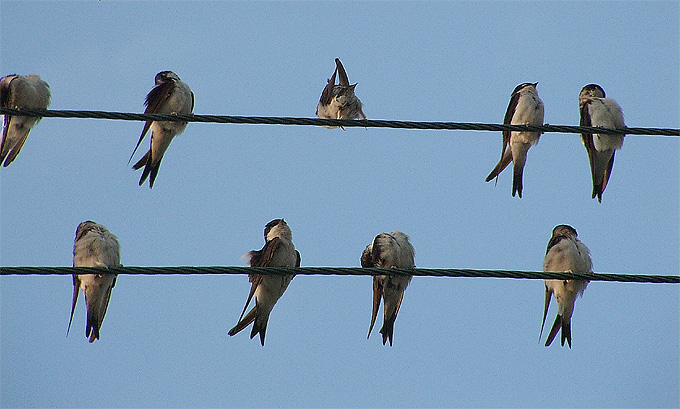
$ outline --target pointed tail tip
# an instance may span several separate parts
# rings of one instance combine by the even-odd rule
[[[513,188],[512,195],[514,198],[516,193],[521,200],[522,197],[522,186],[520,183],[519,185],[515,184],[514,183]]]
[[[389,339],[389,343],[391,347],[393,343],[393,332],[392,328],[387,329],[383,328],[380,332],[382,335],[383,341],[383,345],[386,345],[386,343]]]
[[[562,327],[562,317],[558,314],[551,329],[546,341],[545,345],[546,347],[550,346],[559,331]]]
[[[93,330],[89,338],[89,343],[93,343],[94,341],[100,339],[99,332],[95,330]]]
[[[521,187],[517,188],[518,187],[513,187],[512,196],[514,198],[516,193],[521,200],[522,197],[522,189]]]

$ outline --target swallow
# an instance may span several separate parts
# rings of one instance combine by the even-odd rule
[[[259,333],[262,347],[264,345],[266,328],[271,311],[284,292],[295,275],[291,274],[279,275],[254,274],[249,274],[249,282],[252,283],[250,292],[243,310],[238,322],[228,333],[231,337],[253,323],[250,339]],[[300,267],[301,258],[292,241],[292,232],[284,219],[276,219],[271,221],[266,225],[264,230],[265,244],[261,250],[252,250],[243,256],[249,259],[249,266],[254,267]],[[255,306],[244,316],[246,310],[253,296],[255,296]]]
[[[522,198],[523,181],[523,172],[529,148],[538,142],[541,132],[503,131],[503,147],[500,161],[487,177],[486,183],[497,177],[512,160],[513,164],[513,184],[512,197],[517,193]],[[504,118],[504,124],[519,125],[531,125],[538,126],[543,125],[544,115],[544,106],[536,90],[537,83],[524,83],[517,86],[511,95],[511,99]]]
[[[120,245],[117,237],[108,231],[106,227],[91,221],[85,221],[77,226],[73,252],[73,267],[102,267],[106,268],[122,266],[120,262]],[[91,343],[100,338],[100,329],[105,316],[111,295],[117,279],[117,274],[73,274],[73,293],[71,313],[67,334],[69,333],[79,292],[81,288],[85,296],[87,311],[86,335]]]
[[[321,95],[317,108],[316,113],[319,118],[328,119],[347,119],[351,120],[359,118],[366,120],[366,117],[362,110],[362,103],[355,94],[355,88],[357,83],[350,85],[346,72],[340,60],[335,58],[336,67],[332,76],[328,81]],[[338,85],[335,84],[336,74],[339,76]],[[338,127],[327,126],[329,129]]]
[[[191,114],[194,106],[194,95],[189,86],[185,83],[172,71],[161,71],[155,77],[155,85],[145,98],[145,114]],[[151,136],[150,149],[132,168],[136,170],[144,167],[139,183],[140,187],[150,174],[149,188],[152,188],[155,180],[164,154],[173,138],[185,130],[188,122],[162,121],[154,121],[148,120],[145,124],[138,142],[130,158],[129,163],[137,150],[149,129],[151,129]]]
[[[37,75],[9,75],[0,79],[0,106],[7,108],[28,109],[47,109],[50,103],[51,97],[49,85]],[[4,162],[3,166],[7,167],[18,155],[34,125],[40,121],[40,117],[4,115],[0,149],[0,163]]]
[[[558,225],[553,229],[551,238],[548,244],[543,264],[543,271],[581,273],[592,272],[592,262],[589,249],[578,238],[576,230],[572,227],[567,225]],[[545,280],[545,298],[543,318],[539,340],[542,335],[546,317],[552,295],[554,295],[558,304],[558,313],[544,346],[550,346],[557,333],[561,329],[561,343],[563,347],[566,340],[571,349],[571,320],[577,296],[582,295],[589,281],[585,280]]]
[[[364,250],[361,257],[361,264],[363,268],[389,268],[414,269],[414,250],[407,235],[399,231],[393,231],[389,233],[380,233],[374,239]],[[404,292],[411,280],[411,276],[395,275],[375,275],[373,279],[373,305],[371,321],[367,338],[369,338],[376,319],[381,300],[384,299],[384,321],[380,332],[383,338],[383,346],[388,340],[392,347],[394,324],[403,298]]]
[[[581,133],[581,139],[587,151],[591,170],[593,185],[592,198],[598,197],[598,202],[602,202],[602,195],[606,187],[613,168],[615,150],[621,149],[625,134],[593,134]],[[612,128],[625,128],[623,112],[621,108],[612,98],[606,98],[604,89],[596,84],[587,84],[581,91],[579,95],[580,125],[585,126]]]

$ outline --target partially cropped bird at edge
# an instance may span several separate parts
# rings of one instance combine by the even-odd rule
[[[0,79],[0,106],[5,108],[26,109],[41,109],[46,110],[50,104],[51,96],[49,85],[37,75],[9,75]],[[4,162],[3,166],[6,167],[14,161],[24,145],[31,130],[42,118],[19,115],[3,115],[3,122],[0,141],[0,163]]]

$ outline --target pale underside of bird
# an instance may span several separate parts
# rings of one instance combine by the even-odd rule
[[[567,225],[559,225],[554,228],[547,249],[543,264],[543,271],[581,273],[592,272],[592,262],[589,249],[579,240],[575,229]],[[566,340],[571,349],[571,319],[573,314],[576,298],[582,295],[588,284],[588,280],[563,280],[551,279],[545,280],[545,297],[543,319],[539,339],[541,338],[551,298],[554,294],[558,305],[558,313],[546,341],[545,346],[549,346],[561,328],[561,343],[563,347]]]
[[[615,151],[622,147],[625,134],[592,134],[584,133],[580,135],[587,151],[590,165],[593,185],[592,198],[598,197],[598,202],[602,202],[602,195],[609,181],[613,167]],[[606,98],[603,88],[596,84],[588,84],[581,91],[579,95],[580,126],[602,127],[612,129],[625,127],[624,116],[621,108],[612,98]]]
[[[51,97],[49,85],[37,75],[9,75],[0,79],[0,106],[7,108],[24,109],[47,109],[50,103]],[[3,123],[0,146],[0,163],[4,162],[3,166],[6,167],[13,162],[21,150],[32,128],[42,118],[17,115],[3,115]]]
[[[265,335],[269,317],[272,310],[287,288],[295,274],[269,275],[253,273],[249,275],[249,282],[252,283],[250,292],[238,323],[228,333],[231,337],[253,323],[250,339],[259,333],[262,347],[264,345]],[[243,256],[249,259],[250,267],[300,267],[301,258],[292,241],[292,233],[286,222],[282,219],[275,219],[267,224],[264,232],[265,244],[261,250],[252,250]],[[245,312],[253,296],[255,297],[255,305],[246,315]]]
[[[91,267],[108,268],[121,266],[120,261],[120,246],[117,237],[108,231],[105,226],[91,221],[85,221],[78,226],[74,243],[73,262],[73,267]],[[84,292],[87,312],[86,335],[91,343],[100,338],[100,329],[106,313],[111,295],[112,289],[115,285],[117,274],[98,274],[73,274],[73,293],[71,313],[67,334],[69,332],[80,289]]]
[[[389,233],[380,233],[374,239],[364,250],[361,257],[361,265],[365,268],[388,268],[411,269],[415,268],[414,259],[414,250],[407,235],[399,231],[393,231]],[[369,338],[377,316],[381,301],[384,300],[384,319],[381,331],[384,346],[388,339],[392,347],[394,324],[403,298],[404,292],[411,280],[411,276],[394,274],[373,276],[373,304],[371,320],[367,338]]]
[[[517,193],[521,199],[523,188],[523,172],[529,148],[538,142],[541,132],[503,131],[503,147],[500,161],[486,178],[486,183],[495,178],[512,162],[513,166],[513,180],[512,197]],[[517,86],[513,92],[504,119],[504,124],[538,126],[543,125],[544,115],[544,106],[536,90],[537,83],[524,83]]]
[[[340,60],[335,58],[336,67],[332,76],[328,81],[322,93],[318,104],[316,113],[319,118],[328,119],[345,119],[352,120],[360,118],[365,120],[366,117],[362,109],[362,103],[355,94],[355,88],[357,84],[350,85],[346,72]],[[338,75],[338,84],[335,84],[336,74]],[[329,129],[338,127],[326,126]]]
[[[194,95],[187,84],[182,81],[176,74],[170,71],[162,71],[155,76],[155,85],[146,97],[145,103],[146,107],[145,114],[183,114],[188,115],[192,113],[194,105]],[[150,150],[132,167],[136,170],[144,167],[139,183],[140,187],[150,175],[149,188],[153,187],[164,154],[168,148],[173,138],[184,131],[187,125],[186,121],[154,121],[148,120],[145,124],[138,142],[130,158],[130,161],[150,128],[151,132]]]

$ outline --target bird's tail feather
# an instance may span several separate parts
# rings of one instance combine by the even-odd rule
[[[539,343],[542,336],[542,334],[544,327],[546,317],[549,307],[552,293],[551,292],[547,286],[545,286],[545,295],[544,310],[541,329],[539,336]]]
[[[546,341],[545,346],[550,346],[554,339],[557,334],[562,326],[562,320],[563,322],[561,315],[557,314],[556,318],[549,334]]]
[[[514,197],[517,192],[520,199],[522,197],[523,181],[523,166],[524,165],[520,166],[516,163],[513,170],[513,189],[512,196]]]
[[[137,163],[133,165],[133,169],[136,170],[140,169],[140,168],[146,164],[148,159],[150,155],[150,149]]]
[[[228,335],[233,336],[240,332],[254,321],[256,317],[257,313],[257,305],[250,310],[248,314],[239,321],[228,333]]]
[[[571,349],[571,326],[570,319],[563,319],[562,325],[561,338],[561,345],[564,346],[565,340],[566,340],[570,349]]]
[[[13,162],[19,153],[27,139],[28,135],[30,131],[30,128],[21,134],[18,142],[12,147],[3,165],[5,167],[6,167]],[[4,152],[5,156],[8,152]]]
[[[383,293],[382,281],[380,277],[374,276],[373,283],[373,305],[371,321],[367,337],[367,339],[369,338],[377,317],[378,312],[381,299],[382,299]]]
[[[263,314],[259,314],[255,319],[253,325],[250,336],[251,339],[255,337],[259,332],[260,336],[261,345],[264,346],[265,336],[268,320],[268,316],[263,316]]]
[[[79,293],[79,286],[78,286],[74,284],[74,288],[72,300],[72,305],[70,318],[67,330],[67,337],[70,331],[70,326],[71,326],[74,313],[75,307],[76,306]]]
[[[512,155],[510,149],[507,149],[501,159],[484,181],[488,182],[497,177],[508,165],[512,160]]]

